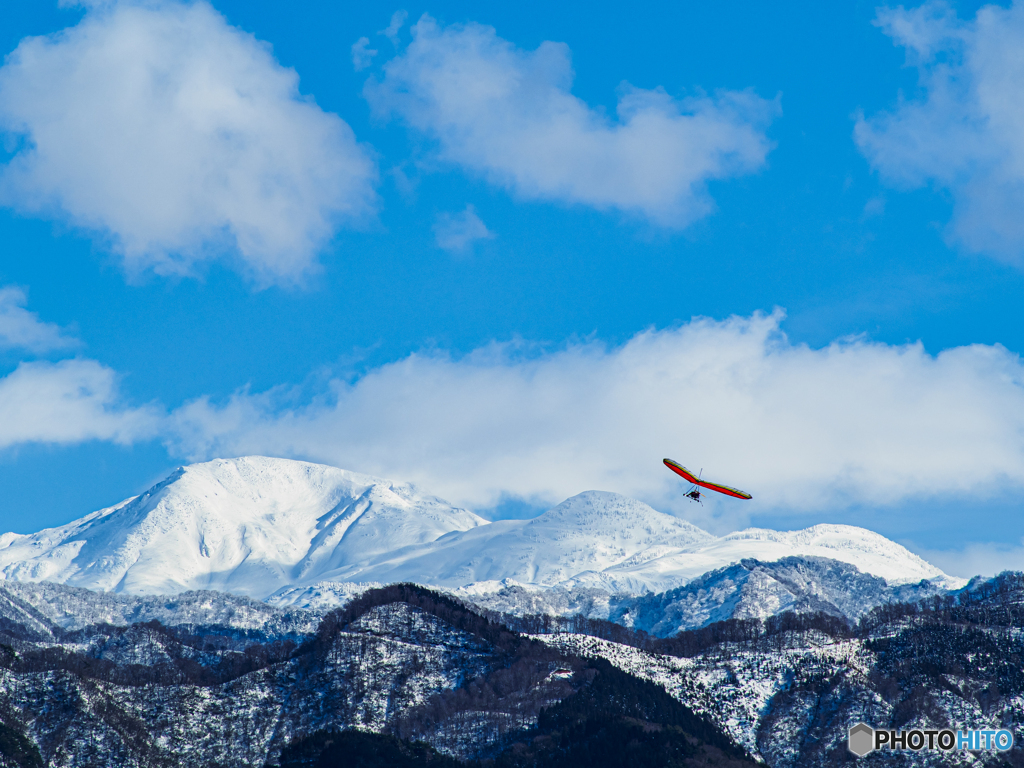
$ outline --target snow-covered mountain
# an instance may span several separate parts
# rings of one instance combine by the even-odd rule
[[[62,526],[27,535],[8,533],[0,536],[0,573],[4,578],[27,581],[48,580],[96,590],[143,594],[170,594],[193,589],[209,589],[262,598],[287,585],[322,579],[325,573],[403,548],[430,542],[443,535],[480,526],[486,520],[405,485],[321,465],[259,456],[184,466],[144,494]]]
[[[590,491],[574,496],[534,519],[501,521],[446,535],[430,543],[407,547],[325,573],[327,584],[311,584],[284,589],[277,596],[282,603],[316,604],[315,596],[331,592],[330,582],[358,582],[381,583],[411,581],[449,588],[473,586],[470,593],[479,595],[500,590],[509,583],[547,587],[557,586],[576,591],[594,589],[607,593],[663,592],[685,585],[703,574],[749,559],[769,562],[792,556],[837,560],[894,585],[934,580],[951,587],[963,584],[894,542],[863,528],[841,525],[819,525],[792,533],[750,528],[718,538],[676,517],[659,512],[644,503],[613,493]]]
[[[600,574],[653,551],[694,551],[713,543],[716,538],[687,522],[657,511],[639,501],[610,493],[588,491],[573,497],[534,519],[499,521],[467,531],[450,534],[426,545],[412,546],[376,557],[368,563],[344,566],[327,574],[331,580],[384,582],[413,581],[439,586],[456,587],[472,583],[512,579],[518,582],[550,586],[593,575],[599,581]],[[621,589],[649,587],[642,579],[624,580]]]
[[[189,631],[202,627],[222,632],[252,633],[271,641],[297,637],[315,632],[323,614],[299,609],[281,609],[253,599],[212,591],[189,591],[170,596],[139,596],[97,591],[46,582],[20,582],[8,580],[0,584],[0,632],[16,623],[41,637],[53,639],[60,635],[60,630],[75,632],[93,627],[113,626],[122,627],[156,621],[167,627],[182,627]]]
[[[855,566],[832,559],[801,555],[769,562],[747,559],[701,575],[678,588],[659,593],[614,594],[600,588],[573,586],[537,587],[512,581],[479,583],[452,590],[459,599],[478,608],[511,616],[547,615],[554,617],[578,616],[608,621],[664,638],[726,619],[763,619],[783,613],[823,613],[856,621],[879,605],[915,601],[949,593],[951,584],[945,578],[893,585],[880,577],[860,572]],[[357,586],[329,582],[310,588],[285,591],[270,599],[275,606],[320,611],[344,603],[350,597],[341,588],[352,590]]]
[[[829,558],[896,585],[929,579],[957,585],[937,568],[880,535],[852,526],[822,525],[791,533],[752,529],[718,537],[638,501],[612,493],[589,491],[571,498],[532,520],[492,522],[405,485],[316,464],[251,456],[183,467],[146,493],[63,526],[27,535],[0,535],[0,576],[17,581],[52,581],[97,590],[139,594],[171,594],[187,590],[212,589],[290,605],[313,605],[322,595],[351,595],[354,589],[337,583],[410,581],[451,589],[470,587],[477,594],[495,592],[512,583],[548,588],[633,594],[658,593],[682,587],[702,575],[750,559],[768,563],[787,557]]]
[[[438,593],[405,584],[372,591],[340,616],[279,609],[245,598],[206,591],[151,597],[95,592],[64,585],[7,581],[0,585],[0,755],[1,766],[247,767],[336,764],[324,750],[349,735],[350,751],[334,750],[347,765],[370,747],[381,765],[397,739],[465,760],[491,759],[513,765],[535,764],[529,749],[543,759],[557,745],[559,766],[591,766],[600,750],[591,738],[619,727],[603,744],[609,749],[632,741],[641,756],[692,755],[700,740],[719,747],[676,764],[756,768],[735,751],[723,757],[729,738],[771,768],[806,768],[850,764],[846,729],[855,722],[908,731],[961,727],[1019,732],[1024,721],[1024,677],[1020,672],[1024,573],[1007,573],[989,580],[979,578],[959,593],[874,614],[856,627],[818,615],[727,624],[662,641],[607,625],[522,620],[503,627]],[[673,593],[632,600],[633,625],[658,635],[728,582],[773,581],[776,594],[814,599],[815,586],[848,586],[855,611],[883,582],[834,560],[792,557],[770,564],[745,562],[708,575]],[[1024,753],[1018,740],[1012,752],[984,749],[956,752],[882,749],[864,764],[909,767],[1023,765]],[[650,732],[677,740],[669,752],[642,740]],[[924,585],[887,586],[911,597]],[[557,588],[526,590],[547,596],[565,591]],[[746,606],[757,613],[767,607],[758,600]],[[404,751],[391,764],[410,764]]]

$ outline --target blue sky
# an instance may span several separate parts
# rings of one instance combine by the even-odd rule
[[[719,532],[751,525],[791,529],[825,521],[866,525],[961,573],[1023,565],[1020,491],[1024,483],[1024,329],[1021,316],[1024,180],[1024,71],[1012,55],[1024,42],[1024,9],[965,3],[891,9],[873,4],[674,3],[645,6],[436,4],[428,5],[124,2],[67,5],[13,1],[1,21],[0,126],[5,138],[0,207],[0,529],[24,532],[59,524],[138,492],[181,463],[250,452],[309,459],[408,481],[493,516],[527,514],[590,487],[627,493]],[[754,502],[691,507],[659,460],[668,455],[754,493]]]

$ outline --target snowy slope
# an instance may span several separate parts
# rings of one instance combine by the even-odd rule
[[[15,622],[45,636],[54,634],[55,627],[67,630],[79,630],[97,625],[125,626],[157,620],[165,626],[183,626],[194,632],[199,627],[215,628],[218,633],[229,629],[260,632],[261,636],[275,639],[315,633],[321,617],[320,613],[295,609],[282,610],[253,599],[212,591],[182,592],[172,596],[138,596],[101,592],[47,582],[18,582],[9,580],[0,584],[0,622]]]
[[[802,555],[769,562],[747,559],[701,575],[674,590],[636,595],[610,593],[599,588],[574,586],[537,587],[508,580],[500,583],[483,582],[452,590],[457,597],[482,609],[513,615],[581,616],[610,621],[664,638],[726,619],[761,619],[787,612],[822,612],[856,621],[880,604],[915,601],[947,593],[952,585],[945,578],[895,586],[880,577],[860,572],[856,567],[836,560]],[[338,583],[323,584],[318,589],[286,591],[272,597],[275,605],[321,610],[344,602],[347,597]]]
[[[418,546],[388,554],[365,565],[352,565],[326,574],[327,578],[342,581],[386,582],[414,581],[441,586],[454,587],[477,582],[510,579],[520,582],[550,586],[578,577],[580,573],[601,572],[659,547],[669,547],[673,550],[696,548],[713,543],[714,537],[689,523],[678,518],[658,512],[642,502],[615,494],[590,491],[575,496],[532,520],[499,521],[467,531],[450,534],[426,546]]]
[[[902,584],[946,577],[940,570],[900,545],[866,529],[844,525],[817,525],[804,530],[783,532],[761,529],[750,529],[729,534],[697,548],[668,551],[649,559],[638,559],[618,565],[588,580],[596,586],[602,582],[615,586],[642,582],[655,592],[672,589],[708,572],[745,559],[772,561],[791,556],[828,558],[852,565],[862,572],[883,578],[891,584]]]
[[[321,574],[345,564],[358,563],[390,551],[435,540],[442,535],[479,526],[486,521],[467,510],[458,509],[407,486],[322,465],[260,457],[212,461],[182,468],[144,494],[64,526],[28,535],[6,534],[0,537],[0,574],[9,579],[28,581],[48,580],[97,590],[144,594],[174,593],[192,589],[209,589],[262,598],[289,584],[321,578]]]
[[[165,594],[197,589],[218,590],[288,605],[321,605],[358,589],[325,587],[324,583],[383,583],[411,581],[452,589],[474,585],[475,593],[495,592],[508,582],[574,591],[640,594],[673,590],[703,575],[750,558],[766,563],[793,556],[836,560],[895,585],[934,579],[957,585],[933,566],[878,534],[852,526],[822,525],[791,533],[752,529],[717,538],[687,522],[621,495],[593,490],[579,494],[534,519],[492,522],[403,485],[321,465],[251,456],[183,467],[145,494],[63,526],[28,535],[0,535],[0,577],[22,581],[53,581],[96,590],[140,594]]]
[[[661,592],[679,587],[701,575],[747,559],[772,561],[791,556],[818,557],[836,560],[897,585],[927,579],[948,579],[941,571],[894,542],[865,529],[841,525],[821,525],[790,533],[752,529],[717,538],[678,518],[657,511],[643,503],[612,493],[589,491],[572,498],[532,520],[500,521],[443,537],[429,544],[415,546],[325,573],[325,580],[371,582],[415,581],[450,588],[488,581],[496,591],[504,580],[547,587],[594,588],[614,593]]]

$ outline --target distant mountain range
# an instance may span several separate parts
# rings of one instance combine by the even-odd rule
[[[0,535],[0,575],[7,580],[52,582],[131,595],[171,594],[198,589],[216,590],[287,606],[325,609],[345,602],[365,584],[415,582],[454,591],[479,606],[554,613],[578,612],[631,625],[638,621],[659,634],[734,616],[765,616],[785,610],[826,610],[853,618],[877,603],[940,592],[963,585],[901,546],[871,531],[851,526],[820,525],[792,533],[750,528],[720,538],[638,501],[612,493],[587,490],[533,519],[491,522],[407,485],[317,464],[256,456],[184,466],[147,492],[63,526],[25,535],[10,533]],[[652,605],[659,605],[658,618],[651,618]]]
[[[64,766],[308,768],[314,766],[421,768],[575,768],[622,765],[738,768],[753,764],[743,753],[773,768],[814,768],[856,762],[846,745],[847,728],[858,722],[909,731],[963,727],[1018,732],[1024,719],[1024,634],[1024,573],[977,580],[958,592],[922,602],[891,603],[853,622],[812,611],[719,622],[663,640],[607,622],[483,616],[446,594],[407,584],[367,590],[343,609],[321,614],[206,590],[152,597],[97,592],[64,585],[8,581],[0,584],[0,765],[9,768]],[[725,578],[795,584],[850,578],[852,567],[832,561],[792,558],[772,564],[745,562],[671,594],[636,597],[636,624],[679,619],[675,609]],[[884,766],[1022,765],[1020,739],[1011,752],[878,751],[867,762]],[[853,595],[880,578],[854,574]]]
[[[1013,728],[1023,721],[1024,573],[962,584],[895,543],[862,528],[828,525],[791,533],[749,529],[719,538],[633,499],[593,490],[574,497],[532,520],[492,522],[405,485],[309,463],[250,457],[183,467],[148,492],[58,528],[0,539],[0,766],[82,765],[279,767],[342,764],[479,768],[482,760],[513,768],[613,765],[738,766],[761,761],[773,768],[806,768],[854,761],[845,741],[848,726],[861,721],[883,728]],[[952,765],[944,752],[881,752],[868,760],[881,765]],[[975,753],[969,759],[980,765],[1024,764],[1019,745],[1011,754]]]

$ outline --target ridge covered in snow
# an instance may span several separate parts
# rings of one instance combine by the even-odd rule
[[[953,587],[957,582],[898,544],[863,528],[823,524],[792,533],[753,529],[718,537],[636,500],[608,492],[586,491],[533,519],[491,522],[406,485],[322,465],[256,456],[185,466],[143,494],[63,526],[25,535],[9,533],[0,536],[0,577],[18,581],[51,581],[96,590],[135,594],[173,594],[189,590],[217,590],[287,605],[312,605],[325,596],[352,590],[339,584],[411,581],[450,589],[467,588],[480,594],[499,591],[504,583],[639,595],[677,589],[710,572],[750,559],[768,563],[788,557],[828,558],[895,585],[931,580]]]
[[[413,487],[322,465],[259,456],[207,462],[181,468],[146,493],[63,526],[25,535],[8,533],[0,536],[0,572],[6,580],[53,581],[95,590],[145,594],[168,594],[197,589],[217,590],[261,599],[284,586],[323,578],[323,573],[401,548],[430,542],[445,534],[474,528],[486,522],[483,518],[418,491]]]

